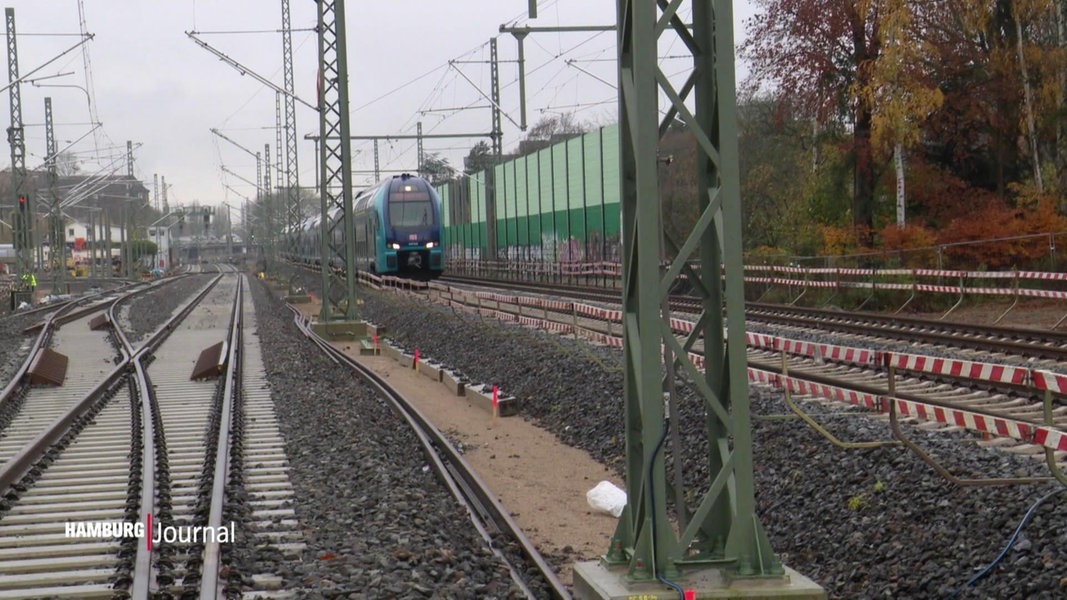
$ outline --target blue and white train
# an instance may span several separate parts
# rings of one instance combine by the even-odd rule
[[[378,274],[400,274],[426,278],[436,277],[444,271],[443,236],[443,223],[440,197],[426,179],[406,174],[388,178],[358,193],[353,200],[356,268]],[[314,217],[304,223],[297,245],[302,261],[318,265],[321,254],[320,217]],[[339,247],[343,233],[340,227],[334,229],[334,245]],[[335,266],[343,265],[344,257],[334,257],[330,262]],[[339,219],[339,209],[331,213],[331,219]]]

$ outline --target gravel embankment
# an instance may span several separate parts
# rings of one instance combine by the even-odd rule
[[[5,313],[0,318],[0,381],[7,383],[18,369],[27,356],[29,347],[36,338],[37,333],[29,334],[22,333],[23,329],[41,321],[47,316],[48,312],[39,312],[28,314],[23,311],[16,311],[11,313]],[[92,290],[88,289],[96,283],[83,280],[75,280],[68,283],[71,291],[76,294],[83,294]],[[168,302],[165,294],[157,294],[157,302]],[[122,282],[116,281],[105,282],[109,287],[113,287]],[[8,302],[8,295],[0,296],[0,301]],[[146,314],[151,312],[151,304],[146,304]],[[144,319],[147,327],[151,319]]]
[[[206,274],[189,276],[172,282],[165,282],[157,288],[139,295],[119,306],[118,318],[129,340],[133,343],[143,340],[156,331],[165,321],[169,319],[174,311],[188,301],[193,295],[197,293],[217,275]]]
[[[32,335],[22,334],[23,329],[39,321],[42,316],[15,313],[11,315],[0,318],[0,367],[0,379],[6,386],[26,358],[30,346],[36,338]]]
[[[950,598],[963,588],[958,598],[1063,598],[1067,593],[1067,492],[1051,497],[1037,508],[1013,547],[990,574],[966,589],[963,584],[997,557],[1033,503],[1061,486],[1032,486],[961,488],[950,484],[905,449],[840,450],[797,420],[760,418],[787,412],[778,391],[752,390],[754,455],[758,510],[774,549],[785,563],[825,587],[831,598]],[[362,290],[364,318],[387,327],[389,337],[406,347],[418,346],[422,355],[445,363],[477,381],[494,383],[521,399],[523,415],[556,434],[565,443],[583,448],[598,460],[621,472],[623,451],[621,352],[443,309],[397,296]],[[1041,463],[995,451],[975,449],[967,435],[930,434],[908,427],[911,436],[958,475],[987,477],[1046,472]],[[707,479],[703,468],[702,413],[691,397],[682,410],[686,472],[690,486]],[[891,437],[886,423],[837,409],[819,419],[845,440],[883,440]],[[829,413],[814,402],[806,404],[810,411]]]
[[[307,535],[307,548],[297,565],[261,553],[254,569],[246,565],[245,572],[273,572],[284,577],[288,588],[304,590],[308,597],[345,598],[520,598],[504,566],[485,546],[464,512],[430,470],[414,436],[396,413],[366,387],[324,357],[300,335],[285,304],[268,295],[264,285],[253,281],[252,288],[265,364],[291,466],[290,477],[296,492],[296,513]]]

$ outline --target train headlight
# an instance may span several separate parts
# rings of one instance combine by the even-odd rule
[[[388,247],[394,250],[399,250],[400,248],[400,244],[398,243],[391,243]]]
[[[435,247],[435,242],[430,241],[432,242],[426,242],[425,246],[427,249],[431,249]]]

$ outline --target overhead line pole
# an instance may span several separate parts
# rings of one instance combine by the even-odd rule
[[[11,178],[11,187],[16,213],[15,217],[14,240],[17,273],[19,277],[31,274],[36,270],[33,260],[33,232],[35,217],[35,201],[32,194],[26,194],[22,188],[26,179],[25,158],[25,145],[21,101],[14,8],[5,8],[9,83],[10,113],[10,125],[8,135],[12,163]]]
[[[299,191],[297,130],[295,104],[295,90],[293,74],[293,57],[289,0],[281,0],[282,16],[282,32],[283,50],[282,54],[283,70],[283,83],[285,91],[284,104],[284,128],[286,144],[285,163],[285,183],[287,226],[288,233],[285,237],[287,244],[287,252],[291,255],[296,254],[297,242],[293,233],[298,230],[302,217]],[[289,293],[292,294],[296,270],[290,269],[288,280]]]
[[[270,152],[270,143],[264,144],[264,162],[268,167],[263,170],[264,178],[263,186],[260,191],[262,199],[262,204],[266,213],[266,230],[264,235],[266,246],[265,268],[269,272],[273,272],[275,256],[274,255],[274,242],[275,230],[274,225],[273,202],[271,185]]]
[[[597,32],[616,31],[617,27],[613,25],[595,26],[569,26],[547,27],[531,27],[527,26],[515,27],[500,25],[499,29],[500,33],[511,33],[517,41],[518,55],[518,72],[520,103],[520,124],[521,130],[526,131],[527,125],[525,67],[524,40],[530,33],[549,32],[555,33],[566,32]],[[530,18],[536,18],[536,10],[530,14]],[[537,0],[530,0],[532,5]]]
[[[318,0],[319,81],[318,92],[318,103],[320,110],[320,196],[322,247],[322,308],[320,320],[326,323],[341,313],[349,322],[356,319],[355,258],[352,199],[351,149],[350,136],[347,55],[344,0]],[[346,278],[344,282],[329,268],[333,256],[344,257]],[[338,218],[331,223],[330,213],[336,209]],[[334,233],[340,242],[334,241]]]
[[[587,590],[600,575],[613,576],[623,585],[668,582],[682,595],[682,588],[669,580],[684,577],[692,583],[700,570],[719,571],[699,578],[733,590],[737,580],[759,580],[760,597],[776,597],[825,598],[821,590],[798,574],[785,572],[756,514],[750,406],[747,373],[734,58],[732,0],[617,0],[620,199],[623,266],[622,279],[626,504],[602,563],[586,562],[575,566],[575,588]],[[683,121],[697,142],[695,190],[700,216],[681,244],[664,235],[659,183],[660,141],[674,118]],[[701,473],[689,490],[667,486],[665,440],[684,418],[675,399],[664,401],[676,381],[688,385],[699,402],[692,411],[703,416],[703,440],[689,440],[705,449],[705,464],[687,467]],[[701,313],[692,332],[681,340],[674,336],[668,298],[680,278],[685,277],[701,301]],[[666,35],[676,36],[692,54],[692,70],[678,89],[660,68],[657,50]],[[704,345],[703,373],[688,358],[698,341]],[[689,27],[677,16],[684,3],[692,7],[693,23]],[[659,98],[666,97],[672,110],[661,120]],[[675,469],[686,468],[675,451]],[[699,258],[700,270],[693,268],[692,259]],[[669,514],[677,514],[677,531]]]
[[[66,273],[66,255],[65,228],[57,188],[57,157],[52,104],[50,97],[45,97],[46,152],[46,164],[48,180],[48,190],[50,202],[49,218],[50,232],[50,260],[52,264],[52,295],[58,295],[63,293]]]

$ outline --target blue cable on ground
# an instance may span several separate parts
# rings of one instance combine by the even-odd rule
[[[655,499],[654,494],[654,486],[652,486],[652,478],[655,459],[661,449],[667,435],[670,423],[670,418],[664,420],[663,431],[651,456],[648,466],[648,476],[649,494],[651,521],[651,532],[653,544],[655,544],[656,536]],[[680,600],[684,600],[684,590],[677,584],[667,579],[661,575],[655,560],[655,550],[653,547],[653,568],[654,574],[659,581],[677,591]]]
[[[1008,541],[1005,547],[992,563],[991,563],[961,586],[952,597],[955,598],[959,596],[965,588],[971,585],[984,577],[1002,561],[1014,544],[1037,508],[1045,501],[1066,489],[1065,487],[1061,487],[1040,498],[1030,507]]]

